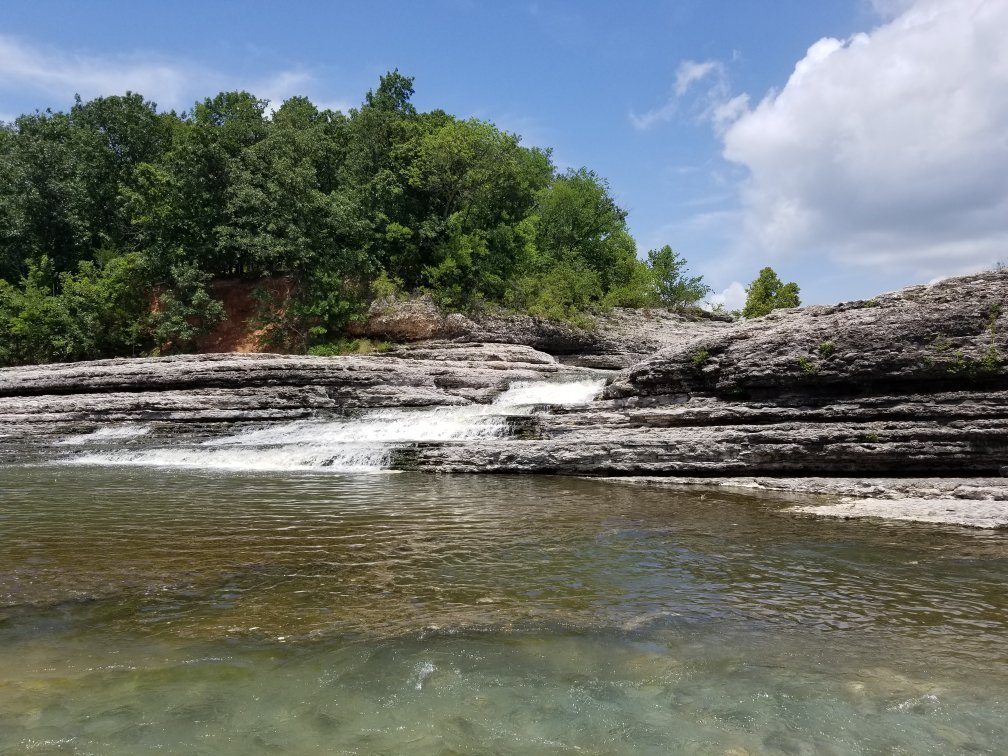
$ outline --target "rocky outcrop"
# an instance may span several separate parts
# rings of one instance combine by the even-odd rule
[[[552,356],[524,346],[438,343],[413,351],[402,349],[382,355],[325,358],[260,354],[211,354],[142,359],[121,359],[4,369],[0,371],[0,462],[4,453],[60,434],[93,430],[107,423],[157,422],[166,425],[257,423],[292,420],[327,414],[346,414],[379,408],[453,406],[487,402],[516,381],[572,380],[586,376],[590,371],[560,364]]]
[[[731,398],[761,396],[883,393],[886,389],[927,394],[951,388],[972,390],[980,386],[1006,386],[1008,350],[1008,274],[990,273],[904,289],[869,300],[780,311],[688,342],[636,365],[606,390],[606,398],[638,398],[689,393]]]
[[[1008,274],[991,273],[914,287],[866,301],[785,311],[697,336],[669,348],[619,374],[589,410],[542,417],[540,439],[519,444],[500,441],[463,453],[451,447],[419,449],[417,466],[458,471],[540,471],[618,475],[998,475],[1008,462]]]
[[[731,319],[699,314],[689,316],[664,310],[628,310],[619,308],[593,316],[582,326],[502,311],[491,311],[468,315],[443,313],[430,298],[421,297],[407,300],[381,299],[372,304],[366,318],[349,325],[350,335],[399,342],[412,342],[436,339],[464,343],[487,343],[523,345],[555,356],[569,364],[599,369],[619,370],[630,366],[662,350],[687,344],[702,336],[711,336],[722,331],[731,323]]]
[[[379,355],[335,358],[264,355],[212,355],[144,360],[120,360],[0,370],[0,451],[25,448],[25,440],[117,422],[156,421],[170,430],[235,423],[260,424],[296,419],[354,415],[377,408],[413,408],[486,404],[515,381],[573,380],[605,374],[582,366],[641,357],[632,367],[609,376],[603,396],[581,408],[544,407],[510,424],[511,436],[399,444],[392,457],[394,466],[438,471],[718,477],[758,476],[787,477],[999,476],[1008,466],[1008,275],[992,273],[910,288],[871,300],[777,312],[749,322],[689,321],[667,313],[613,313],[599,332],[551,330],[535,319],[472,320],[459,316],[417,324],[417,332],[452,337],[417,342]]]
[[[348,324],[347,331],[351,336],[398,342],[410,342],[450,338],[460,335],[465,331],[467,321],[463,316],[446,314],[427,295],[409,299],[385,298],[374,300],[364,318]]]

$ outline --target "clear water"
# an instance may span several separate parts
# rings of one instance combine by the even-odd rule
[[[91,753],[580,753],[843,754],[1004,753],[1008,747],[1008,534],[929,526],[817,520],[785,514],[774,500],[630,487],[572,478],[233,472],[141,467],[44,466],[0,468],[0,753],[47,752]]]

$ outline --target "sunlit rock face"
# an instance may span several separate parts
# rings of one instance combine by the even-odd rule
[[[727,398],[752,397],[809,396],[827,394],[877,394],[888,388],[900,394],[929,394],[949,390],[975,390],[1008,385],[1008,273],[999,272],[942,280],[932,285],[912,287],[861,301],[778,311],[675,347],[633,366],[606,391],[607,398],[660,396],[685,392]]]
[[[455,343],[483,343],[524,345],[556,356],[571,364],[594,368],[619,370],[630,366],[664,349],[688,344],[700,337],[722,332],[730,322],[730,318],[697,313],[687,316],[663,310],[636,310],[617,308],[588,319],[581,325],[552,321],[528,315],[496,311],[468,315],[445,313],[426,297],[406,300],[384,299],[375,301],[364,319],[350,324],[350,335],[409,343],[441,339]]]
[[[517,444],[501,439],[464,453],[452,448],[424,449],[419,464],[459,471],[483,470],[672,475],[999,475],[1008,458],[1008,274],[990,273],[910,288],[865,301],[774,312],[767,317],[696,332],[615,376],[598,401],[583,410],[554,413],[540,420],[541,439]]]
[[[990,273],[907,289],[865,301],[782,311],[748,322],[691,321],[664,313],[615,312],[591,331],[504,317],[454,323],[454,337],[415,341],[379,355],[327,358],[262,355],[210,355],[54,365],[0,370],[0,453],[10,460],[63,448],[58,442],[65,437],[107,431],[114,442],[116,425],[150,424],[151,431],[132,437],[131,444],[207,442],[280,423],[375,422],[375,412],[395,410],[373,441],[387,446],[380,463],[389,467],[458,472],[739,476],[752,475],[943,476],[1000,475],[1008,459],[1008,274]],[[564,390],[541,401],[501,405],[498,398],[517,384],[579,384],[598,381],[598,390],[576,402],[563,401]],[[493,434],[470,429],[467,423],[485,425],[495,417]],[[327,437],[346,444],[349,431],[342,426]],[[621,372],[599,368],[637,361]],[[462,429],[442,434],[425,432],[427,427]],[[320,465],[336,457],[320,450]],[[436,417],[418,414],[439,407]]]

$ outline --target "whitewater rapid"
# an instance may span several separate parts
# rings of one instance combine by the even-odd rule
[[[62,439],[56,445],[84,447],[82,452],[62,460],[64,464],[109,466],[132,465],[195,468],[237,471],[296,471],[319,470],[348,473],[387,471],[395,449],[415,443],[462,442],[500,438],[508,434],[508,417],[529,415],[541,406],[575,406],[590,403],[601,391],[605,381],[585,380],[573,382],[516,382],[489,404],[419,409],[384,409],[353,419],[295,421],[246,430],[193,444],[144,448],[116,446],[115,442],[139,440],[151,432],[151,425],[114,426]]]

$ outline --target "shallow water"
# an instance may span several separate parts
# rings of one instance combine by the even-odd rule
[[[829,521],[790,516],[772,499],[639,488],[578,479],[401,474],[223,473],[140,467],[37,466],[0,469],[0,752],[134,753],[151,750],[205,753],[304,752],[415,753],[908,753],[1003,752],[1008,742],[1008,534],[919,525]]]

